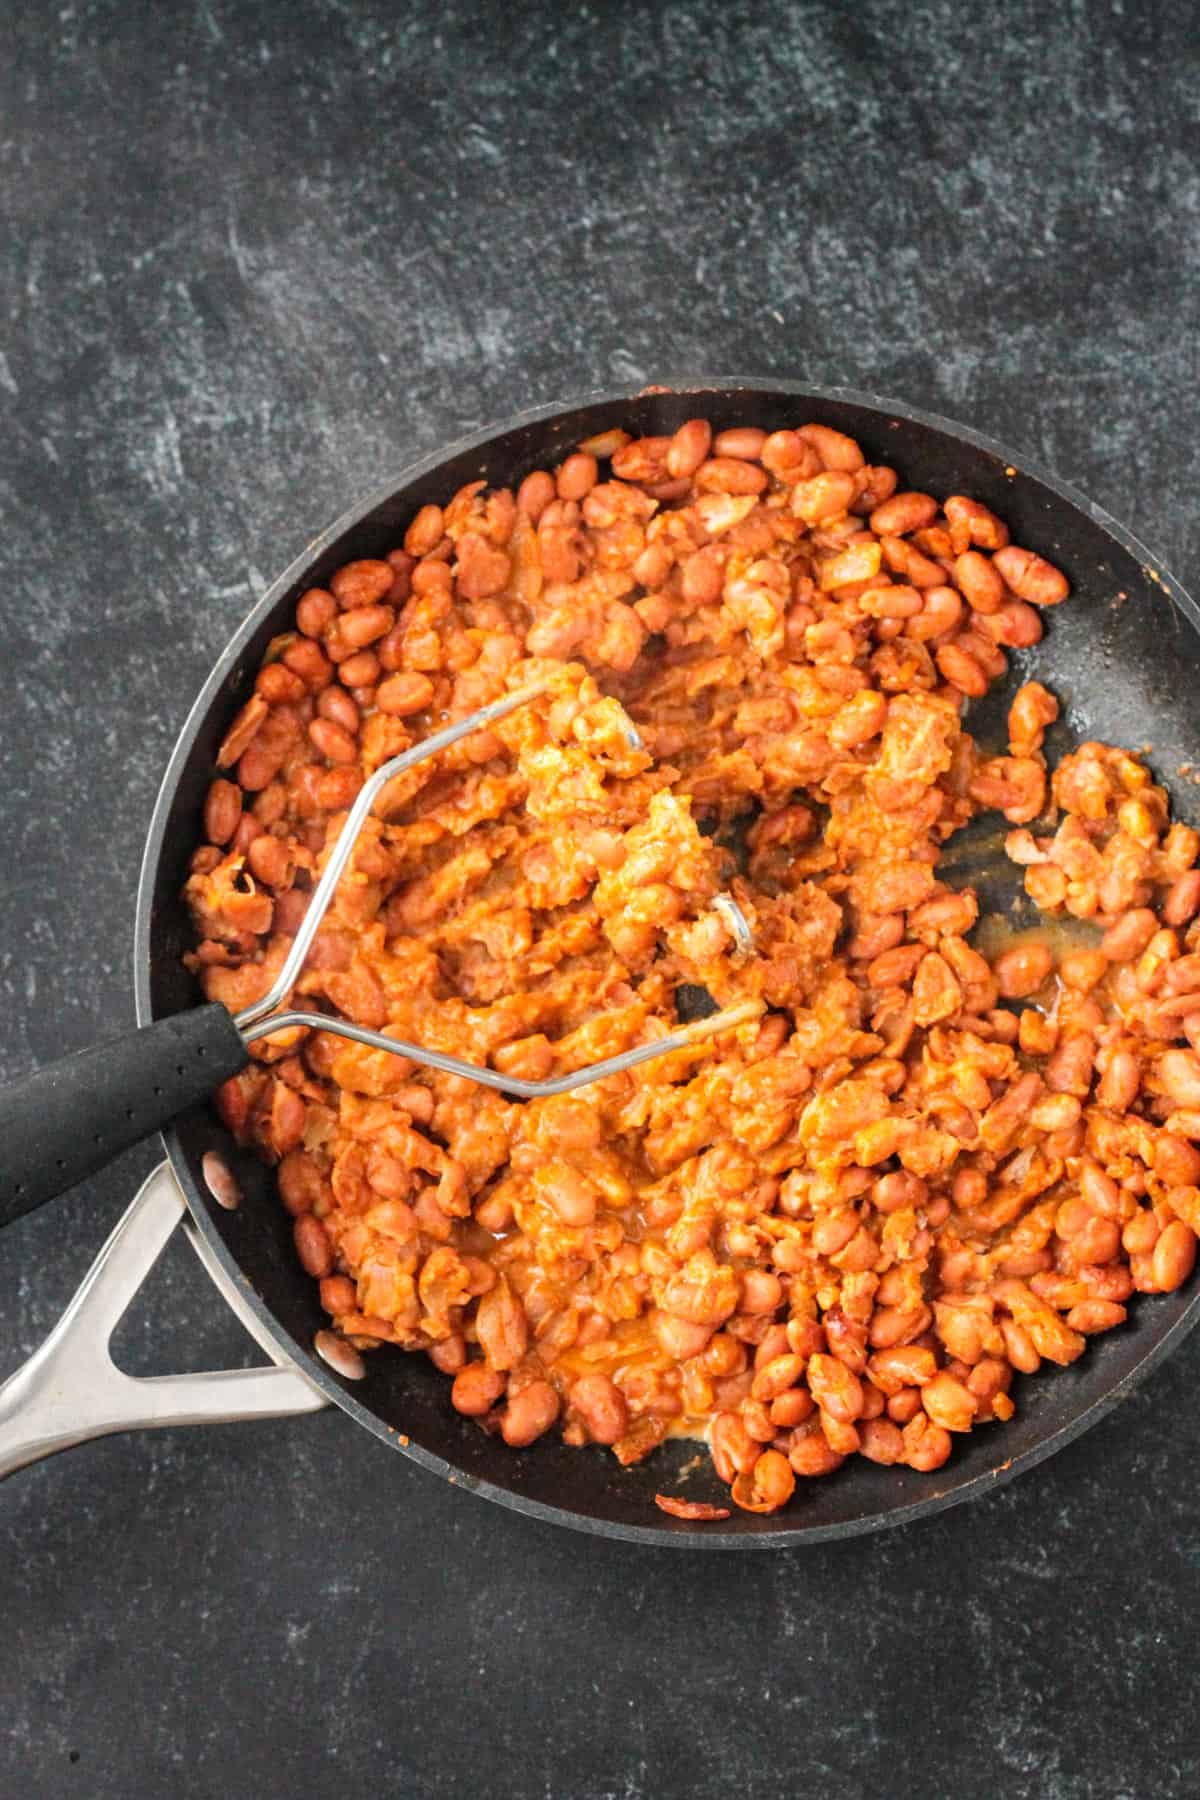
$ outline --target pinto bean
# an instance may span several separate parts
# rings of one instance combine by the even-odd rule
[[[980,698],[987,693],[988,679],[977,658],[959,644],[953,643],[942,646],[936,653],[937,666],[946,680],[969,698]]]
[[[1001,549],[1009,543],[1009,532],[1004,523],[984,505],[966,496],[952,495],[945,500],[943,509],[955,541],[964,540],[987,550]]]
[[[609,1376],[599,1372],[579,1378],[570,1389],[570,1403],[581,1417],[592,1440],[603,1445],[611,1445],[624,1435],[628,1427],[628,1408],[622,1393]]]
[[[850,1423],[861,1414],[863,1403],[863,1393],[861,1384],[856,1376],[834,1357],[818,1353],[809,1358],[807,1373],[808,1385],[813,1398],[821,1409],[839,1421]]]
[[[346,609],[370,606],[383,599],[391,591],[396,573],[388,562],[380,560],[364,559],[346,564],[337,571],[330,583],[331,590],[340,607]]]
[[[319,1289],[322,1308],[334,1317],[356,1310],[358,1304],[356,1286],[349,1278],[343,1275],[330,1275],[321,1280]]]
[[[713,440],[712,447],[714,455],[721,458],[730,457],[752,461],[760,459],[767,435],[763,430],[753,427],[738,427],[727,429],[717,434]]]
[[[1162,911],[1163,923],[1170,927],[1181,927],[1189,923],[1200,910],[1200,870],[1190,869],[1178,876],[1169,889],[1163,902]]]
[[[1036,992],[1048,978],[1053,968],[1053,957],[1048,945],[1036,939],[1012,947],[995,959],[992,968],[1002,996],[1008,999],[1024,998]]]
[[[1151,1253],[1151,1268],[1155,1288],[1161,1292],[1171,1292],[1182,1286],[1191,1274],[1196,1260],[1197,1240],[1195,1232],[1183,1221],[1175,1219],[1165,1226]]]
[[[932,524],[940,509],[937,501],[930,495],[919,492],[901,492],[894,495],[875,508],[870,515],[870,527],[879,536],[901,536]]]
[[[1000,547],[993,555],[993,564],[1014,594],[1021,600],[1036,606],[1052,606],[1064,600],[1070,592],[1069,584],[1061,571],[1040,556],[1016,546]]]
[[[526,1447],[551,1428],[559,1414],[559,1400],[554,1388],[545,1380],[537,1380],[522,1388],[518,1394],[510,1396],[501,1419],[501,1435],[510,1447]]]
[[[306,1273],[317,1278],[323,1278],[331,1273],[333,1265],[333,1253],[328,1234],[320,1220],[310,1213],[304,1213],[296,1219],[294,1227],[294,1238],[297,1255]]]
[[[665,454],[665,465],[668,473],[672,478],[693,477],[708,456],[712,440],[711,426],[706,420],[694,418],[681,425],[671,438]]]
[[[1109,961],[1117,963],[1129,962],[1142,955],[1158,930],[1158,918],[1149,908],[1137,908],[1126,913],[1106,930],[1101,940],[1100,948]]]
[[[525,1354],[528,1344],[528,1323],[523,1307],[505,1278],[480,1299],[476,1315],[476,1331],[486,1359],[493,1369],[504,1372],[514,1368]]]
[[[816,451],[826,469],[844,471],[852,473],[864,467],[865,459],[857,442],[847,435],[823,424],[811,423],[798,428],[798,435]]]

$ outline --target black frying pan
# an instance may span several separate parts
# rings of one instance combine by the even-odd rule
[[[415,511],[473,479],[514,486],[531,468],[554,464],[582,439],[618,425],[636,434],[670,433],[687,417],[703,414],[717,429],[744,422],[772,429],[818,419],[858,438],[871,462],[896,465],[903,487],[975,496],[1003,516],[1016,540],[1061,566],[1072,581],[1072,598],[1049,615],[1045,641],[1013,659],[1020,678],[1033,671],[1061,697],[1064,715],[1051,754],[1091,736],[1133,749],[1151,746],[1155,776],[1170,790],[1178,818],[1195,821],[1195,794],[1181,770],[1197,752],[1192,705],[1200,663],[1200,612],[1174,581],[1127,532],[1079,495],[986,438],[933,416],[843,389],[719,378],[678,382],[665,394],[603,394],[569,406],[542,407],[415,465],[339,519],[276,581],[222,654],[187,720],[164,777],[146,845],[137,904],[134,975],[141,1026],[196,1009],[196,990],[181,961],[192,933],[180,896],[219,742],[249,691],[269,640],[290,625],[297,597],[350,559],[380,555],[400,541]],[[667,1444],[640,1465],[623,1471],[606,1451],[568,1449],[552,1437],[515,1452],[451,1410],[447,1382],[425,1358],[381,1351],[368,1359],[367,1378],[351,1387],[311,1353],[314,1334],[326,1324],[313,1283],[300,1269],[270,1171],[236,1148],[207,1103],[183,1111],[164,1133],[171,1161],[202,1236],[273,1338],[326,1394],[382,1441],[440,1475],[520,1511],[604,1535],[691,1547],[744,1548],[795,1545],[894,1525],[982,1493],[1041,1461],[1105,1415],[1200,1321],[1200,1288],[1137,1301],[1129,1324],[1094,1341],[1078,1364],[1019,1384],[1017,1418],[958,1439],[951,1462],[930,1475],[852,1459],[833,1477],[801,1484],[790,1507],[773,1517],[738,1513],[719,1526],[692,1525],[662,1516],[652,1502],[658,1489],[721,1501],[726,1494],[693,1443]],[[246,1197],[237,1212],[217,1207],[201,1174],[201,1158],[215,1148],[233,1165]],[[987,860],[973,865],[969,845],[954,850],[954,879],[995,885],[994,902],[1011,905],[1015,887]],[[971,712],[971,729],[984,741],[1000,738],[1001,699],[994,695]],[[26,1208],[4,1192],[0,1171],[0,1223]],[[103,1063],[90,1065],[91,1092],[103,1098]],[[65,1151],[67,1163],[87,1163],[86,1145]]]

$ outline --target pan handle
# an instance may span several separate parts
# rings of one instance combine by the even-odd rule
[[[115,1228],[57,1326],[30,1359],[0,1387],[0,1478],[41,1458],[99,1436],[124,1430],[284,1416],[318,1410],[329,1402],[272,1341],[188,1219],[182,1228],[238,1317],[272,1359],[273,1367],[134,1379],[116,1367],[107,1348],[112,1333],[187,1209],[169,1164],[164,1163],[150,1175]]]
[[[71,1187],[199,1101],[248,1062],[248,1051],[229,1011],[216,1002],[156,1022],[52,1063],[0,1088],[0,1228]]]

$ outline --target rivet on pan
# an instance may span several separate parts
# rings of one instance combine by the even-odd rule
[[[231,1211],[238,1209],[242,1199],[241,1189],[233,1173],[222,1156],[214,1151],[207,1151],[202,1158],[202,1172],[207,1186],[213,1198],[223,1209]]]
[[[733,896],[727,892],[722,892],[713,897],[712,908],[719,913],[734,935],[736,952],[740,955],[749,955],[754,949],[754,935],[748,920]]]
[[[365,1377],[366,1366],[362,1356],[344,1339],[332,1330],[325,1329],[315,1333],[314,1347],[318,1354],[334,1372],[349,1380],[356,1381]]]

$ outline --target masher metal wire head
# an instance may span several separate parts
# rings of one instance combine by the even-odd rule
[[[545,694],[551,685],[550,676],[518,687],[385,762],[364,784],[348,814],[276,981],[263,997],[234,1016],[245,1044],[297,1026],[327,1032],[517,1097],[530,1099],[561,1094],[616,1074],[748,1023],[763,1014],[763,1002],[751,1000],[723,1009],[664,1036],[560,1076],[544,1080],[524,1080],[330,1015],[294,1010],[279,1011],[300,974],[315,937],[353,853],[356,840],[382,789],[397,775],[432,758],[455,743]],[[744,953],[753,945],[749,924],[730,895],[721,894],[714,903],[733,928],[739,951]],[[626,734],[636,748],[642,743],[631,720]]]

